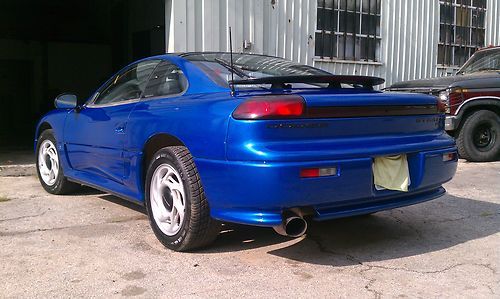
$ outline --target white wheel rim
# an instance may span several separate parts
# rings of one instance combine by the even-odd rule
[[[161,164],[155,170],[152,177],[150,187],[150,200],[151,208],[154,220],[157,225],[163,233],[169,236],[172,236],[178,233],[183,223],[185,211],[185,195],[183,183],[179,174],[173,167],[167,164]]]
[[[59,165],[58,154],[55,146],[52,141],[48,140],[44,140],[39,148],[38,159],[38,166],[40,175],[45,184],[49,186],[53,186],[55,184],[58,177],[59,169]]]

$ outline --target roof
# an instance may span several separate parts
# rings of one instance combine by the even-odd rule
[[[492,50],[496,50],[500,49],[500,46],[494,46],[490,45],[490,46],[483,48],[478,49],[477,52],[484,51]]]

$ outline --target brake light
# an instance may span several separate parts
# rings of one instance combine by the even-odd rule
[[[233,118],[238,119],[250,120],[253,119],[271,119],[294,118],[302,116],[305,110],[305,103],[303,98],[297,95],[275,95],[271,96],[261,96],[253,97],[239,105],[233,113]]]

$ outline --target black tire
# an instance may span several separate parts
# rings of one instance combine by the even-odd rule
[[[68,181],[64,174],[64,172],[60,162],[60,158],[61,156],[57,150],[57,143],[53,133],[53,129],[47,129],[41,133],[39,137],[37,142],[36,155],[36,167],[37,175],[42,186],[46,191],[52,194],[59,195],[69,194],[73,192],[78,189],[81,185]],[[48,140],[54,144],[57,152],[58,158],[58,173],[54,183],[52,185],[48,185],[42,178],[40,172],[39,153],[41,144],[47,140]]]
[[[151,227],[159,241],[167,248],[177,251],[186,251],[202,247],[210,244],[215,240],[220,231],[220,223],[211,217],[208,203],[195,165],[191,155],[186,147],[180,146],[173,146],[163,148],[156,152],[149,165],[146,177],[145,188],[145,202]],[[164,233],[160,228],[154,218],[151,206],[151,182],[156,169],[165,164],[169,165],[177,171],[181,178],[184,188],[185,197],[184,202],[185,207],[184,216],[178,232],[171,236]]]
[[[473,113],[466,118],[458,134],[457,140],[457,145],[460,157],[472,162],[483,162],[494,161],[500,157],[500,116],[493,112],[488,110],[480,110]]]

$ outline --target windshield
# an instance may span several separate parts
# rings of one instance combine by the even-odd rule
[[[244,54],[233,54],[233,67],[231,67],[231,58],[229,53],[194,53],[182,55],[183,57],[196,65],[218,84],[226,87],[230,85],[228,83],[231,79],[231,70],[232,68],[235,80],[257,78],[273,76],[284,76],[331,75],[330,73],[316,68],[279,58],[260,55]]]
[[[475,53],[466,63],[459,71],[459,73],[464,74],[468,74],[476,72],[485,71],[500,71],[500,48],[498,49],[486,50]]]

